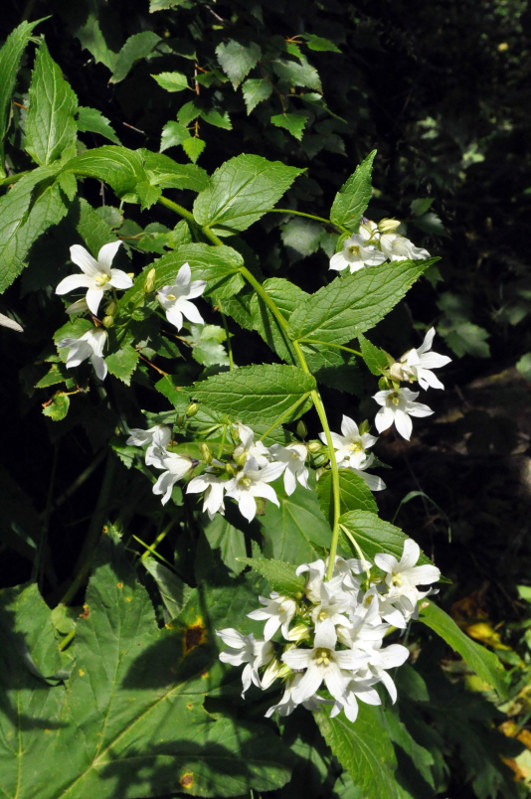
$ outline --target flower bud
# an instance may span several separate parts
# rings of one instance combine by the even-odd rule
[[[225,466],[225,470],[228,476],[231,477],[235,475],[236,471],[234,467],[231,463],[226,463]]]
[[[378,227],[381,233],[384,234],[393,232],[399,227],[401,223],[399,220],[388,218],[384,218],[378,223]]]
[[[308,444],[308,451],[313,454],[315,454],[319,452],[323,449],[323,446],[319,441],[316,440],[312,441]]]
[[[156,272],[154,267],[152,267],[147,274],[144,284],[144,292],[149,293],[154,290],[155,280],[155,276]]]
[[[115,316],[114,315],[117,309],[117,305],[115,301],[110,301],[107,305],[105,309],[105,315]]]
[[[287,635],[285,636],[287,640],[291,642],[298,643],[309,638],[310,634],[309,628],[303,623],[299,623],[289,629]]]
[[[242,466],[243,467],[247,460],[247,456],[245,452],[245,451],[236,454],[236,450],[234,454],[233,452],[233,457],[234,461],[238,466]]]
[[[212,453],[210,449],[206,443],[202,442],[201,445],[201,453],[204,461],[209,465],[212,461],[213,457]]]
[[[264,672],[261,679],[261,688],[265,690],[270,687],[277,678],[282,667],[279,661],[275,658],[269,663]]]
[[[191,417],[195,415],[197,413],[198,409],[198,403],[194,402],[190,402],[185,411],[185,413],[187,417]]]
[[[112,315],[107,315],[103,317],[102,323],[105,328],[109,328],[113,326],[114,322],[114,316]]]
[[[303,420],[299,420],[296,427],[296,433],[299,438],[303,440],[307,439],[308,432],[307,428]]]

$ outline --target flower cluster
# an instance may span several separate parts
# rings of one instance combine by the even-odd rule
[[[268,500],[279,506],[279,501],[275,490],[270,484],[282,475],[286,494],[291,496],[298,483],[308,489],[307,447],[301,443],[294,443],[286,446],[275,444],[268,448],[260,441],[255,441],[253,429],[239,422],[232,431],[234,448],[230,456],[223,460],[213,458],[207,449],[204,472],[192,478],[186,488],[186,493],[203,493],[203,509],[212,519],[216,512],[223,514],[225,509],[224,503],[226,497],[236,500],[241,513],[250,522],[257,513],[257,498]],[[126,443],[136,446],[146,446],[145,463],[163,471],[153,487],[153,493],[162,495],[163,505],[169,500],[174,484],[201,462],[169,450],[171,431],[167,426],[157,425],[149,430],[132,429]]]
[[[412,539],[406,539],[400,560],[388,554],[375,554],[374,565],[354,559],[336,558],[331,579],[325,580],[327,564],[322,560],[299,566],[296,574],[307,576],[303,595],[287,596],[274,592],[267,598],[259,597],[262,606],[246,615],[253,620],[265,622],[262,638],[256,639],[253,634],[243,635],[232,627],[216,632],[227,647],[220,655],[220,660],[235,666],[245,665],[242,673],[243,697],[252,684],[266,691],[278,678],[284,682],[284,692],[279,701],[268,709],[266,717],[277,711],[282,715],[289,715],[299,704],[311,710],[323,705],[331,706],[331,717],[342,711],[351,722],[356,720],[359,700],[374,705],[382,704],[376,686],[382,682],[394,703],[398,692],[388,669],[402,665],[410,653],[405,646],[395,643],[384,646],[384,639],[392,627],[403,629],[416,614],[419,601],[429,594],[430,590],[419,590],[419,586],[427,586],[439,580],[441,572],[433,565],[417,565],[421,549]],[[323,683],[331,699],[318,693]]]
[[[331,257],[329,269],[337,271],[342,271],[348,267],[352,274],[366,266],[378,265],[386,261],[413,260],[428,259],[429,255],[427,250],[417,247],[407,238],[396,232],[401,223],[394,219],[383,219],[378,223],[364,219],[359,227],[358,233],[351,236],[343,241],[341,250]]]

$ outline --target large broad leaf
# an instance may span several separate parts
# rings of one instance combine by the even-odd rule
[[[30,23],[24,21],[11,32],[0,51],[0,142],[4,139],[7,130],[10,114],[10,100],[15,87],[16,77],[22,55],[31,37],[33,29],[39,22]],[[5,175],[4,164],[0,164],[0,173]]]
[[[199,224],[208,226],[220,235],[226,235],[233,231],[243,231],[259,219],[276,204],[297,177],[304,170],[288,166],[278,161],[272,162],[258,155],[242,154],[226,162],[214,172],[208,187],[199,194],[195,201],[193,209],[194,217]]]
[[[44,41],[40,45],[36,58],[29,93],[29,109],[26,121],[25,149],[39,165],[46,165],[58,159],[67,148],[74,148],[77,134],[75,115],[77,108],[77,97],[68,83],[64,80],[60,68],[52,59]]]
[[[254,327],[266,342],[283,360],[294,364],[298,362],[287,333],[278,321],[262,298],[258,294],[253,294],[249,307]],[[283,278],[270,278],[263,283],[263,288],[276,305],[286,320],[290,317],[293,312],[309,295],[293,283]]]
[[[225,43],[220,43],[216,49],[216,54],[223,71],[231,81],[234,89],[236,89],[249,72],[256,64],[261,56],[261,49],[256,43],[250,42],[245,45],[241,44],[233,39]]]
[[[218,663],[216,641],[209,617],[218,625],[223,617],[236,619],[251,604],[243,583],[216,589],[195,590],[179,618],[161,631],[156,627],[151,600],[115,546],[108,543],[103,560],[89,584],[83,613],[78,621],[74,645],[75,665],[67,684],[49,687],[34,671],[47,671],[51,660],[41,641],[53,641],[48,607],[34,594],[30,606],[22,608],[27,594],[3,593],[1,597],[6,607],[2,615],[5,638],[0,657],[0,669],[3,687],[0,697],[0,792],[11,799],[76,799],[93,796],[102,799],[153,797],[184,791],[195,796],[221,797],[247,794],[249,790],[268,791],[281,787],[289,779],[285,749],[269,723],[250,724],[204,711],[205,693],[218,691],[225,669]],[[33,664],[30,669],[25,647],[29,647]]]
[[[267,503],[264,514],[259,519],[264,540],[264,556],[299,565],[304,562],[309,562],[321,557],[324,551],[330,547],[331,529],[322,513],[314,491],[299,486],[290,497],[279,495],[280,507],[276,507],[273,503]]]
[[[142,149],[138,151],[142,156],[144,161],[144,166],[151,184],[163,188],[189,189],[199,193],[207,186],[209,178],[205,170],[193,164],[180,164],[168,156],[158,153],[154,153],[146,149]]]
[[[362,510],[377,514],[378,508],[371,491],[362,477],[349,469],[338,469],[339,479],[340,509],[342,514],[352,510]],[[326,471],[320,478],[317,485],[317,492],[323,514],[331,521],[333,516],[333,484],[331,471]]]
[[[136,62],[148,56],[161,40],[159,36],[152,31],[141,31],[130,36],[122,47],[116,57],[113,74],[108,83],[114,84],[121,82],[128,74]]]
[[[341,515],[340,522],[352,533],[365,555],[372,560],[377,553],[385,553],[395,556],[399,561],[403,553],[404,543],[408,537],[396,526],[379,518],[376,513],[365,510],[351,510]],[[418,564],[432,564],[432,561],[421,551]]]
[[[389,739],[389,734],[385,725],[381,708],[360,703],[358,716],[355,723],[351,723],[341,714],[332,719],[326,711],[315,712],[314,716],[325,740],[343,767],[347,769],[353,780],[355,786],[361,789],[363,799],[398,799],[398,791],[394,776],[396,761],[393,747]]]
[[[330,213],[330,219],[335,224],[353,230],[359,223],[363,214],[369,203],[371,195],[371,171],[376,151],[374,149],[358,167],[336,195]]]
[[[296,574],[296,570],[294,566],[290,564],[272,559],[242,557],[237,559],[263,576],[274,590],[289,596],[295,596],[303,593],[305,585],[305,578]]]
[[[493,686],[502,698],[507,697],[507,680],[503,666],[495,654],[475,642],[464,633],[457,625],[453,619],[434,603],[426,601],[423,605],[419,619],[442,638],[453,649],[460,654],[469,666],[486,682]]]
[[[70,160],[66,166],[65,171],[72,172],[77,175],[94,177],[109,184],[118,196],[134,199],[136,188],[138,183],[148,182],[148,178],[144,169],[142,157],[140,153],[127,148],[113,145],[105,145],[101,147],[92,149]]]
[[[24,177],[0,199],[0,292],[6,289],[22,271],[26,265],[26,257],[34,241],[50,226],[59,222],[67,212],[68,206],[61,188],[54,179],[57,171],[55,167],[39,167]]]
[[[385,263],[381,265],[365,267],[351,275],[337,278],[312,295],[295,310],[290,320],[290,328],[293,339],[308,339],[341,344],[375,326],[402,298],[414,282],[436,259],[420,261],[406,261]]]
[[[241,421],[252,426],[257,420],[264,424],[284,423],[297,418],[306,408],[305,397],[316,387],[314,378],[297,367],[277,364],[269,365],[254,365],[240,368],[233,371],[214,375],[206,380],[195,384],[193,390],[195,399],[216,411],[226,414],[232,421]]]

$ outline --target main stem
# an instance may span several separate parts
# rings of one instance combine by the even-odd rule
[[[329,556],[329,561],[326,578],[331,579],[335,561],[339,536],[340,500],[339,472],[327,417],[320,393],[317,388],[310,392],[311,399],[322,425],[327,444],[332,475],[333,511],[332,537]],[[288,323],[276,304],[264,289],[262,285],[245,266],[241,266],[238,271],[262,299],[279,325],[291,342],[297,359],[302,370],[308,374],[312,374],[308,366],[299,342],[290,337]],[[157,202],[173,210],[184,218],[195,228],[199,228],[204,236],[217,246],[224,244],[207,226],[199,226],[189,211],[173,201],[161,196]]]

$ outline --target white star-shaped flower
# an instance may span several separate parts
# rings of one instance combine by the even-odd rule
[[[307,448],[303,443],[294,443],[286,446],[279,444],[275,444],[269,449],[274,462],[283,464],[284,473],[284,488],[287,496],[290,496],[295,490],[297,482],[304,487],[308,488],[308,479],[309,471],[306,466]]]
[[[432,370],[446,365],[451,361],[450,357],[430,351],[432,346],[435,333],[435,327],[428,330],[422,343],[418,348],[409,350],[391,367],[390,372],[391,376],[399,380],[417,380],[422,389],[435,388],[444,389],[444,385],[436,376]]]
[[[246,664],[241,676],[243,689],[241,694],[243,698],[251,683],[258,687],[262,687],[258,669],[268,664],[274,657],[274,645],[269,641],[256,640],[252,634],[243,635],[233,628],[222,629],[215,632],[229,648],[220,653],[219,657],[221,661],[236,666]]]
[[[204,492],[202,511],[208,513],[211,520],[218,511],[224,516],[224,494],[229,481],[221,478],[214,472],[207,468],[204,473],[193,478],[187,485],[186,493],[199,493]]]
[[[375,232],[370,225],[374,225],[374,223],[360,225],[358,234],[354,234],[343,242],[342,250],[331,257],[329,269],[337,271],[341,271],[348,267],[351,273],[353,273],[368,265],[376,265],[384,262],[387,256],[374,246],[375,236]],[[375,226],[377,234],[377,227]]]
[[[238,463],[244,463],[248,458],[252,458],[256,463],[260,467],[266,466],[269,462],[269,451],[262,441],[254,442],[254,432],[250,427],[239,422],[237,434],[241,443],[235,449],[233,453],[234,460]]]
[[[190,300],[203,294],[206,284],[204,280],[191,281],[191,269],[188,263],[184,263],[176,275],[175,282],[171,285],[163,286],[157,293],[157,299],[165,311],[168,321],[179,330],[183,327],[183,317],[196,324],[204,324],[204,320],[195,306]]]
[[[376,393],[373,398],[381,407],[375,418],[375,425],[379,433],[394,424],[400,435],[409,441],[412,431],[412,422],[410,417],[425,417],[433,413],[429,406],[414,401],[419,397],[419,392],[414,392],[406,388],[397,388],[399,389],[383,390]]]
[[[105,330],[97,328],[88,331],[78,338],[67,337],[59,341],[56,345],[60,348],[69,348],[66,364],[67,369],[80,365],[82,361],[89,359],[98,377],[102,380],[107,376],[107,366],[103,357],[103,351],[107,338],[107,334]]]
[[[56,294],[62,295],[80,287],[87,287],[86,300],[87,305],[92,314],[97,315],[99,306],[105,292],[112,288],[125,289],[130,288],[133,284],[132,279],[122,270],[110,267],[121,242],[115,241],[102,246],[96,260],[82,245],[74,245],[70,247],[70,257],[73,263],[77,265],[82,270],[82,274],[76,274],[70,275],[61,280],[56,289]]]
[[[297,604],[294,599],[281,595],[276,592],[272,592],[269,599],[264,597],[259,596],[259,600],[265,607],[254,610],[246,615],[253,620],[266,621],[264,628],[264,640],[270,640],[280,627],[284,637],[287,638],[289,626],[297,610]]]
[[[161,458],[166,455],[167,448],[171,439],[171,430],[167,425],[158,424],[146,430],[136,428],[130,429],[126,444],[137,446],[144,446],[148,445],[145,454],[145,461],[146,465],[154,465],[162,469]]]
[[[409,260],[420,260],[429,258],[430,254],[427,250],[417,247],[407,238],[397,233],[383,233],[380,238],[380,247],[382,252],[390,261]]]
[[[331,437],[336,456],[337,466],[345,468],[358,469],[362,468],[368,457],[366,450],[374,445],[378,438],[367,433],[360,434],[358,426],[350,417],[343,414],[341,428],[341,435],[332,432]],[[327,443],[325,433],[321,432],[319,435],[320,440],[325,444]]]
[[[162,495],[161,501],[163,505],[167,503],[170,498],[174,484],[188,473],[193,467],[194,463],[190,457],[167,451],[159,456],[154,463],[156,467],[165,470],[159,477],[153,487],[153,493],[157,495]]]
[[[399,562],[393,555],[381,553],[375,555],[374,562],[385,574],[385,582],[389,589],[388,596],[410,595],[414,597],[421,598],[426,594],[417,590],[417,585],[428,585],[438,581],[441,575],[439,569],[432,564],[416,565],[420,555],[420,549],[417,543],[411,539],[405,539],[402,557]]]

